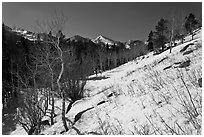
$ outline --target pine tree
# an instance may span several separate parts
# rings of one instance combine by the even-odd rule
[[[194,35],[193,30],[195,30],[197,26],[198,22],[197,19],[196,19],[194,14],[191,13],[187,16],[189,17],[184,18],[186,19],[185,22],[185,28],[188,33],[192,35],[192,39],[193,41],[193,37]]]
[[[198,28],[201,28],[202,26],[202,13],[200,13],[198,17]]]
[[[164,45],[168,40],[167,35],[168,29],[167,25],[168,21],[162,18],[161,18],[156,27],[154,28],[156,29],[155,36],[154,44],[156,47],[156,49],[158,49],[162,48],[162,51],[164,51],[165,45]]]
[[[6,31],[5,30],[5,26],[3,22],[2,27],[2,39],[3,43],[6,38],[6,34],[5,36]]]
[[[154,50],[153,45],[153,39],[154,41],[153,36],[153,32],[151,30],[148,36],[148,41],[147,39],[148,44],[147,47],[148,45],[148,50],[151,51],[153,51]]]

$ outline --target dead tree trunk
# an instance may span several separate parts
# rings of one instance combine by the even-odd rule
[[[54,78],[53,74],[54,76],[53,71],[49,63],[48,62],[49,71],[50,69],[51,79],[51,92],[50,90],[51,94],[51,125],[54,125]]]

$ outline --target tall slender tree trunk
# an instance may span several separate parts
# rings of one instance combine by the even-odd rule
[[[51,92],[50,90],[51,94],[51,125],[54,125],[54,112],[55,114],[54,109],[54,93],[53,89],[54,91],[53,77],[53,72],[51,72]]]
[[[52,91],[51,96],[51,107],[52,105],[51,112],[51,125],[54,125],[54,113],[55,115],[54,110],[54,99],[53,90],[51,89],[52,90],[51,93]]]
[[[100,54],[100,69],[102,70],[103,67],[102,62],[102,58]],[[103,53],[99,53],[101,54]]]
[[[64,66],[63,55],[62,48],[61,50],[59,43],[60,45],[60,37],[58,37],[58,42],[56,46],[58,50],[59,54],[59,56],[61,64],[61,68],[60,72],[58,76],[57,83],[58,87],[58,91],[61,92],[63,101],[62,104],[62,119],[65,130],[66,131],[68,131],[68,129],[65,117],[65,92],[66,91],[62,90],[60,83],[61,78],[64,71]]]
[[[184,37],[182,35],[181,41],[183,45],[184,42]]]
[[[51,67],[50,62],[49,64],[49,59],[47,60],[48,62],[47,62],[51,76],[51,91],[49,91],[49,104],[51,104],[51,125],[54,125],[54,113],[55,115],[54,108],[54,73],[52,68]]]
[[[66,92],[62,91],[62,100],[63,98],[62,105],[62,119],[65,130],[66,131],[68,131],[69,130],[67,125],[66,120],[65,113],[66,115],[65,110],[65,93]]]
[[[117,53],[115,53],[117,52],[113,53],[113,57],[114,67],[117,67]]]

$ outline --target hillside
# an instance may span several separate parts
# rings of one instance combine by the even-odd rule
[[[153,55],[153,53],[138,57],[136,59],[118,67],[104,72],[98,76],[94,75],[90,76],[86,86],[86,97],[74,103],[71,109],[66,116],[70,131],[65,132],[61,118],[61,104],[62,100],[57,98],[55,99],[56,105],[55,112],[57,115],[55,118],[55,124],[52,126],[45,126],[41,134],[51,135],[62,134],[66,135],[85,134],[157,134],[201,134],[202,128],[202,90],[199,85],[198,81],[202,76],[202,41],[201,30],[197,30],[195,38],[191,41],[191,36],[187,36],[184,43],[177,46],[172,49],[171,55],[168,50],[158,55]],[[16,129],[9,134],[21,135],[27,133],[18,124]],[[47,116],[43,119],[49,119]],[[70,104],[66,101],[66,105]]]

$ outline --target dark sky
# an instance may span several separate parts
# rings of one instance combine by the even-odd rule
[[[2,11],[3,17],[2,21],[7,25],[11,27],[15,26],[29,30],[34,31],[36,24],[36,20],[45,20],[50,18],[54,13],[54,11],[62,10],[68,19],[63,32],[65,33],[67,37],[70,37],[77,34],[83,36],[83,37],[94,38],[100,35],[103,35],[112,39],[122,41],[127,41],[131,39],[135,40],[139,39],[142,40],[146,40],[150,30],[154,30],[155,26],[161,17],[168,18],[174,10],[177,13],[183,13],[187,15],[191,12],[197,16],[201,15],[202,4],[201,2],[187,3],[182,2],[178,3],[174,2],[170,3],[163,2],[165,3],[156,2],[152,3],[148,2],[141,3],[137,2],[132,2],[104,3],[100,2],[90,3],[84,3],[80,2],[76,3],[69,3],[71,2],[63,3],[62,2],[56,3],[28,3],[5,3],[5,1],[2,5]]]

